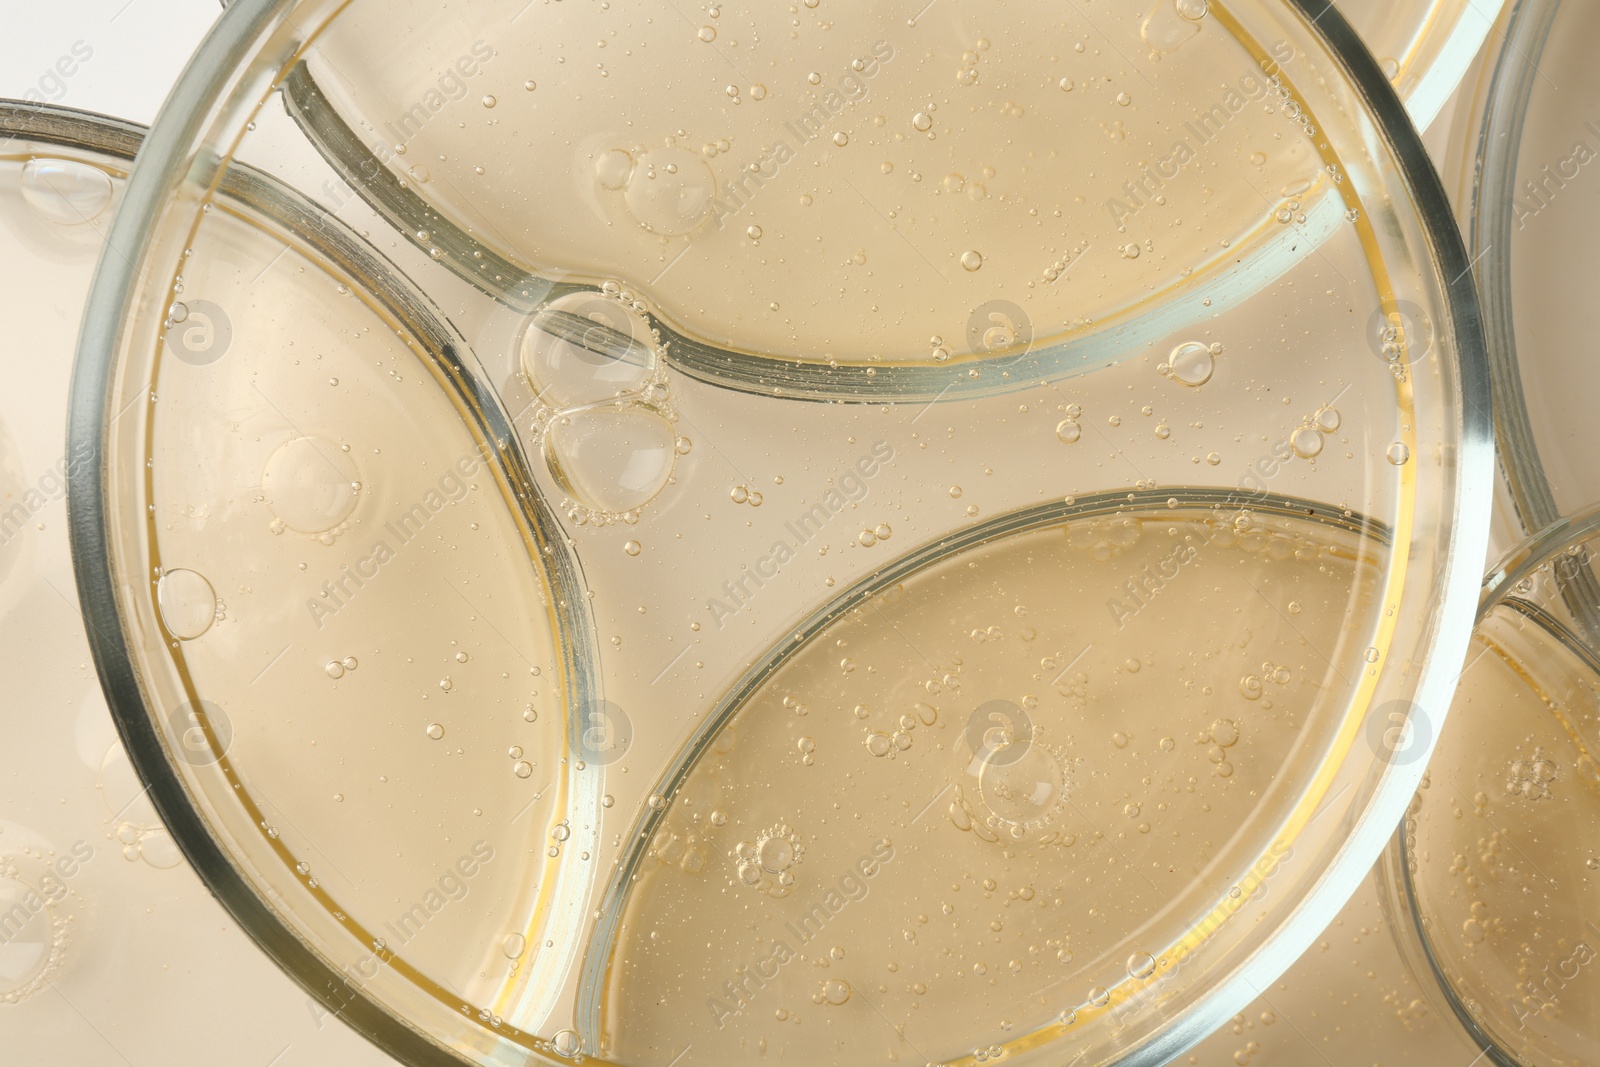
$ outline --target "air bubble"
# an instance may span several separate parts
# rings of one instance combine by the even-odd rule
[[[319,534],[332,530],[349,518],[357,505],[359,473],[346,454],[337,447],[319,438],[303,436],[290,439],[273,452],[263,469],[261,487],[270,509],[287,527],[306,534]]]
[[[206,578],[194,570],[175,568],[163,573],[157,584],[157,603],[163,623],[172,635],[181,640],[193,640],[203,635],[215,621],[218,605],[214,589]]]
[[[1170,352],[1166,366],[1173,379],[1186,386],[1197,387],[1206,383],[1212,377],[1215,367],[1214,353],[1212,347],[1200,342],[1190,341],[1178,345]]]
[[[716,196],[716,176],[699,155],[684,148],[667,147],[647,151],[638,157],[628,179],[623,195],[629,211],[645,229],[662,236],[682,236],[692,232],[706,221]]]
[[[543,451],[546,463],[557,482],[581,504],[601,512],[624,513],[643,506],[660,493],[671,475],[677,446],[672,427],[661,415],[643,405],[633,404],[573,411],[557,418],[546,432]]]
[[[1295,454],[1303,458],[1312,458],[1320,454],[1324,446],[1324,439],[1322,433],[1313,426],[1301,426],[1291,434],[1290,443]]]
[[[78,162],[56,159],[32,159],[23,165],[20,186],[23,199],[38,216],[51,223],[66,226],[81,225],[92,221],[105,211],[112,197],[113,188],[109,176],[102,171]]]
[[[615,191],[625,188],[632,173],[635,165],[632,155],[624,149],[611,149],[600,154],[595,161],[595,177],[604,188]]]

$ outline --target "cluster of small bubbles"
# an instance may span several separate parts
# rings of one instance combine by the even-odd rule
[[[1548,799],[1551,792],[1551,783],[1556,779],[1558,771],[1556,764],[1544,756],[1540,748],[1535,748],[1532,758],[1519,758],[1510,764],[1504,788],[1508,794],[1519,795],[1528,800]]]
[[[848,982],[841,979],[833,978],[825,981],[819,990],[812,997],[813,1003],[835,1006],[844,1005],[850,998],[853,989]]]
[[[891,733],[876,730],[868,732],[865,738],[865,742],[868,752],[875,757],[893,757],[912,746],[913,738],[908,729],[899,729]]]
[[[735,504],[747,504],[753,507],[759,507],[763,502],[763,497],[761,493],[743,484],[737,484],[730,492],[730,499]]]
[[[1227,750],[1235,745],[1240,737],[1240,732],[1237,724],[1230,719],[1217,719],[1196,738],[1200,744],[1208,746],[1207,757],[1214,766],[1217,776],[1225,778],[1231,777],[1234,769],[1228,758]],[[1248,678],[1255,681],[1259,688],[1259,681],[1253,675]]]
[[[738,863],[738,878],[741,883],[775,896],[784,896],[794,884],[795,878],[793,870],[803,859],[805,850],[797,834],[786,824],[779,824],[759,832],[753,841],[742,841],[735,848],[735,857]]]
[[[330,659],[323,669],[330,678],[340,678],[363,664],[354,656],[347,656],[342,659]]]
[[[803,736],[797,740],[797,748],[801,756],[803,764],[807,766],[814,765],[815,759],[816,741],[808,736]]]
[[[1273,75],[1268,81],[1269,86],[1278,93],[1278,109],[1286,118],[1300,126],[1303,133],[1310,137],[1316,132],[1310,121],[1309,116],[1279,75]]]
[[[1143,532],[1142,523],[1122,516],[1109,516],[1102,518],[1075,521],[1067,527],[1067,542],[1074,548],[1087,549],[1096,562],[1106,562],[1116,557],[1139,541]]]
[[[1276,212],[1274,216],[1277,221],[1282,224],[1297,223],[1302,224],[1307,221],[1307,216],[1300,210],[1301,204],[1298,199],[1292,199],[1285,202]]]
[[[857,536],[857,542],[864,547],[870,547],[881,541],[888,540],[892,534],[892,527],[886,523],[879,523],[875,527],[860,531]]]

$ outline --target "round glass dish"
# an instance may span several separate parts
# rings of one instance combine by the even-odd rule
[[[1163,1063],[1246,1003],[1308,944],[1367,870],[1421,774],[1374,741],[1410,706],[1446,707],[1468,636],[1487,524],[1488,406],[1473,292],[1439,187],[1397,99],[1336,10],[1269,3],[1173,5],[1185,39],[1152,58],[1145,16],[945,2],[915,18],[885,5],[796,9],[794,33],[702,32],[671,10],[617,9],[599,37],[574,5],[532,6],[491,46],[462,6],[234,2],[148,138],[114,226],[80,349],[71,433],[98,473],[71,481],[75,559],[102,680],[153,799],[196,867],[268,952],[339,1015],[407,1063],[728,1062],[765,1045],[822,1064],[879,1058]],[[526,161],[517,225],[544,233],[542,274],[392,222],[338,180],[275,93],[326,60],[325,43],[371,33],[340,91],[361,93],[400,69],[422,108],[404,180],[440,184]],[[690,167],[677,130],[733,122],[765,107],[774,146],[791,107],[842,123],[767,177],[736,226],[669,234]],[[654,221],[594,243],[572,239],[595,218],[569,210],[572,121],[597,134],[633,123],[626,178],[667,184],[609,202]],[[1122,305],[1150,305],[1063,342],[1063,309]],[[743,337],[741,359],[701,365],[688,326]],[[738,39],[764,72],[730,94],[721,51]],[[620,174],[609,141],[583,149],[590,188]],[[1067,269],[1118,203],[1126,232]],[[449,52],[446,67],[384,52],[396,40]],[[1041,192],[1045,158],[1072,184]],[[1174,177],[1146,178],[1155,150]]]
[[[1600,28],[1591,6],[1540,1],[1517,4],[1505,21],[1506,42],[1484,72],[1452,135],[1452,158],[1460,217],[1481,287],[1495,389],[1498,456],[1519,538],[1600,500],[1600,482],[1593,465],[1592,411],[1600,400],[1600,381],[1582,356],[1595,330],[1586,282],[1600,266],[1600,199],[1587,186],[1589,165],[1600,151],[1600,114],[1591,104],[1600,94],[1600,77],[1582,53],[1581,42]]]
[[[558,19],[564,50],[584,41],[582,60],[548,49],[550,27],[521,13],[403,4],[355,8],[325,33],[284,85],[292,115],[347,182],[399,229],[470,281],[512,304],[524,304],[523,273],[605,273],[621,260],[650,263],[635,289],[677,310],[669,357],[683,371],[720,382],[823,396],[850,395],[871,359],[879,390],[932,395],[946,380],[918,367],[929,360],[986,358],[1024,376],[1098,364],[1163,325],[1148,322],[1178,290],[1195,290],[1191,276],[1083,256],[1143,239],[1137,217],[1150,201],[1182,200],[1181,184],[1167,185],[1195,154],[1214,157],[1213,137],[1257,88],[1230,79],[1177,92],[1162,72],[1183,65],[1206,21],[1204,0],[1157,0],[1136,13],[1136,33],[1106,35],[1083,19],[1071,46],[1089,49],[1078,63],[1044,53],[1032,58],[1037,79],[983,66],[983,48],[961,28],[968,15],[931,9],[879,30],[853,25],[835,9],[678,13],[692,24],[667,62],[627,63],[608,51],[622,17],[603,8],[567,11]],[[1419,128],[1426,128],[1460,80],[1499,13],[1502,0],[1355,0],[1339,7],[1370,47]],[[1113,139],[1133,125],[1172,129],[1178,143],[1127,140],[1125,153],[1078,153],[1020,167],[1004,157],[1007,140],[1046,141],[1069,91],[1095,96],[1126,67],[1138,57],[1149,87],[1103,94],[1147,112],[1138,119],[1112,111],[1100,120]],[[848,112],[880,104],[897,79],[895,40],[920,27],[924,39],[948,21],[955,38],[910,63],[944,62],[962,92],[946,105],[996,110],[997,122],[955,119],[910,98],[880,105],[913,117],[878,134],[849,127]],[[1054,191],[1109,165],[1131,181],[1098,215],[1076,211],[1073,239],[1017,260],[992,245],[1007,226],[1006,200],[1060,209]],[[963,321],[972,301],[927,307],[903,326],[870,311],[891,288],[936,277],[1007,299],[1000,331]],[[852,139],[884,149],[884,175],[854,170],[841,194],[862,203],[842,211],[825,183],[808,198],[761,193],[791,163],[810,168]],[[1257,198],[1299,178],[1279,173],[1274,152],[1248,184],[1236,182],[1204,211],[1244,212],[1226,224],[1235,253],[1264,258],[1251,285],[1265,285],[1286,249],[1272,249],[1253,225]],[[759,233],[770,246],[798,228],[810,244],[778,246],[798,276],[778,294],[727,290],[712,281],[725,256],[748,258]],[[633,134],[632,100],[718,72],[717,92],[673,97],[674,143],[652,144]],[[774,60],[756,41],[819,31],[878,44],[856,67],[824,72],[807,45]],[[457,98],[501,108],[488,122],[507,125],[487,151],[481,120],[430,121]],[[823,305],[859,326],[848,334],[808,331],[794,311]],[[872,267],[841,293],[830,288],[833,261],[870,255]],[[1092,300],[1062,298],[1057,279],[1087,270],[1102,280]],[[901,202],[895,172],[928,184],[928,208]],[[907,241],[873,249],[861,234],[888,221]],[[803,78],[821,89],[801,106],[782,88]],[[991,232],[984,249],[968,249],[958,234],[972,224]],[[1163,239],[1162,259],[1204,272],[1191,253],[1172,254],[1170,231]],[[968,253],[990,260],[983,278],[962,279]],[[591,103],[559,113],[562,91],[581,91]],[[750,317],[735,302],[764,306],[788,313]],[[571,58],[587,75],[543,69]],[[1161,97],[1179,106],[1156,116]]]
[[[0,993],[9,1059],[39,1063],[71,1049],[91,1059],[95,1048],[159,1048],[174,1061],[202,1062],[223,1047],[240,1060],[268,1063],[291,1040],[301,1056],[355,1067],[393,1063],[352,1032],[336,1025],[239,930],[185,863],[130,762],[88,663],[91,645],[76,606],[64,498],[66,475],[87,472],[88,457],[65,451],[69,382],[84,304],[124,180],[146,130],[127,121],[53,105],[0,100],[0,279],[14,356],[0,364],[0,665],[8,683],[6,783],[0,793]],[[94,1020],[61,1018],[63,999]]]
[[[1600,738],[1600,615],[1595,598],[1594,557],[1600,546],[1600,509],[1591,508],[1542,532],[1512,552],[1486,581],[1479,624],[1448,728],[1439,740],[1430,768],[1385,861],[1399,911],[1412,919],[1401,928],[1420,970],[1437,978],[1437,996],[1497,1064],[1525,1066],[1586,1063],[1600,1039],[1600,993],[1591,977],[1600,949],[1594,918],[1600,895],[1600,769],[1594,757]]]

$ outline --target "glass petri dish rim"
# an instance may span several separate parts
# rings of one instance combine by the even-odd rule
[[[120,739],[168,831],[213,895],[276,965],[327,1008],[388,1054],[409,1065],[449,1065],[463,1062],[400,1021],[309,946],[261,896],[210,831],[207,822],[172,763],[139,684],[116,599],[116,573],[107,538],[101,488],[106,473],[103,431],[110,364],[84,360],[82,344],[96,315],[95,288],[87,306],[69,407],[68,452],[91,457],[80,469],[94,472],[68,485],[70,532],[80,603],[96,668]],[[366,248],[337,224],[318,223],[321,215],[310,202],[268,174],[234,163],[217,184],[220,194],[282,225],[365,283],[449,367],[448,375],[483,419],[479,429],[487,440],[504,444],[516,437],[477,377],[458,363],[453,344],[430,311]],[[57,146],[67,153],[119,161],[137,160],[147,132],[141,125],[69,108],[0,99],[0,138]],[[589,686],[593,652],[582,643],[564,651],[564,671]],[[576,561],[559,551],[545,557],[559,584],[579,586]],[[502,447],[491,461],[515,468],[515,482],[532,485],[521,450]],[[122,254],[112,255],[117,232],[115,220],[102,261],[130,262]],[[584,616],[582,598],[565,598],[564,614]],[[570,630],[581,635],[591,629],[583,617]],[[537,508],[523,509],[536,522],[549,518]]]
[[[1385,548],[1393,548],[1393,530],[1380,520],[1296,496],[1201,486],[1175,486],[1131,491],[1113,489],[1004,511],[952,535],[926,542],[867,575],[814,610],[761,653],[717,701],[654,785],[659,796],[674,798],[726,726],[737,718],[750,698],[799,651],[824,635],[830,626],[871,601],[885,589],[955,559],[975,547],[1088,520],[1124,518],[1161,522],[1196,521],[1205,515],[1216,521],[1246,514],[1270,524],[1275,520],[1293,520]],[[605,986],[631,895],[649,842],[666,820],[669,807],[643,809],[625,836],[634,842],[611,873],[595,911],[605,917],[593,929],[585,950],[578,995],[580,1033],[601,1033],[608,999]],[[1118,1065],[1169,1063],[1170,1051],[1149,1060],[1143,1048],[1114,1060]]]
[[[236,0],[209,33],[164,106],[140,153],[107,239],[120,253],[103,257],[92,289],[78,348],[69,421],[72,432],[89,447],[91,473],[68,482],[70,522],[82,610],[90,630],[99,675],[131,755],[185,854],[236,919],[291,977],[390,1055],[410,1065],[468,1063],[385,1010],[375,999],[344,986],[342,976],[277,919],[206,831],[145,712],[117,606],[102,485],[105,480],[104,405],[124,333],[130,326],[140,282],[137,265],[148,252],[167,201],[203,153],[216,151],[204,138],[221,109],[246,110],[278,86],[282,70],[243,69],[262,39],[286,26],[287,17],[275,0]],[[1469,604],[1475,603],[1488,531],[1493,472],[1487,352],[1469,262],[1437,175],[1393,88],[1331,0],[1289,0],[1288,6],[1320,41],[1362,100],[1417,215],[1457,350],[1451,373],[1457,390],[1454,512],[1447,518],[1452,540],[1439,571],[1436,639],[1418,673],[1417,695],[1432,706],[1447,706],[1470,637]],[[1285,970],[1320,931],[1328,914],[1354,890],[1396,823],[1422,771],[1389,775],[1370,798],[1342,852],[1269,943],[1245,959],[1186,1015],[1119,1059],[1126,1064],[1161,1064],[1186,1049],[1255,997],[1255,991]]]
[[[657,312],[647,316],[667,344],[667,361],[680,373],[708,384],[765,395],[832,403],[922,403],[1019,391],[1042,377],[1068,378],[1113,364],[1138,343],[1171,332],[1161,307],[1141,309],[1142,301],[1119,310],[1083,337],[1027,344],[1021,352],[992,357],[958,356],[958,362],[941,368],[918,363],[837,361],[765,357],[708,343],[683,333]],[[284,76],[282,90],[287,113],[333,169],[375,211],[418,248],[429,253],[469,285],[518,312],[530,313],[546,299],[596,287],[532,274],[448,218],[389,170],[327,100],[306,64],[300,63]],[[1408,126],[1426,127],[1444,105],[1494,21],[1481,8],[1486,5],[1497,11],[1506,0],[1468,0],[1467,7],[1438,41],[1423,31],[1411,42],[1404,70],[1429,43],[1439,45],[1438,53],[1401,105]],[[1335,4],[1330,0],[1288,0],[1286,5],[1304,11],[1314,30]],[[1272,282],[1282,270],[1262,262],[1254,266],[1251,284],[1259,290]],[[952,377],[948,368],[962,364],[1002,371],[1000,376]],[[1255,255],[1262,260],[1272,241],[1259,241]],[[1370,55],[1364,42],[1355,47]]]
[[[1512,239],[1515,194],[1522,134],[1537,75],[1537,65],[1560,7],[1560,0],[1518,0],[1508,9],[1504,43],[1478,86],[1476,125],[1457,145],[1463,156],[1459,163],[1466,208],[1463,229],[1478,278],[1484,330],[1489,347],[1491,386],[1496,403],[1493,419],[1500,465],[1523,535],[1533,535],[1561,517],[1536,442],[1522,384],[1516,340],[1512,278]]]
[[[1407,861],[1404,822],[1400,824],[1381,858],[1383,904],[1404,956],[1437,1009],[1444,1006],[1496,1067],[1527,1067],[1474,1018],[1470,1009],[1447,976],[1424,923],[1415,881]],[[1496,607],[1511,597],[1519,583],[1562,554],[1568,546],[1600,537],[1600,503],[1569,517],[1559,519],[1507,552],[1485,577],[1475,621],[1480,622]],[[1595,584],[1589,570],[1580,570],[1574,579],[1560,582],[1562,593],[1582,624],[1588,624],[1599,604],[1590,597]],[[1600,658],[1594,650],[1574,643],[1575,636],[1539,613],[1524,613],[1526,617],[1600,676]]]
[[[303,989],[381,1049],[411,1064],[446,1067],[459,1063],[415,1032],[401,1028],[374,1002],[357,992],[353,997],[337,996],[343,977],[281,923],[211,837],[180,781],[144,708],[135,671],[125,646],[109,562],[99,488],[104,459],[100,430],[110,361],[86,361],[82,354],[96,336],[99,270],[86,307],[69,403],[69,436],[94,443],[89,465],[72,465],[67,488],[71,544],[79,601],[97,674],[119,736],[161,819],[186,859],[214,896],[260,948]],[[133,162],[147,140],[147,127],[70,108],[0,100],[0,136]],[[101,326],[100,339],[109,343],[117,326]],[[123,233],[113,218],[111,235]],[[78,475],[86,467],[93,476]]]

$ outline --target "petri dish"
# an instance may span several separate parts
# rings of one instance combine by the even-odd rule
[[[803,46],[781,61],[737,58],[754,38],[801,33],[797,14],[836,35],[867,33],[832,13],[772,11],[751,21],[712,5],[669,62],[615,63],[604,49],[619,20],[605,11],[565,13],[558,32],[587,40],[588,95],[613,129],[597,128],[587,107],[568,110],[538,92],[540,70],[506,71],[490,54],[538,55],[551,29],[521,16],[416,5],[380,10],[355,9],[330,28],[285,85],[285,98],[303,129],[350,185],[403,231],[475,284],[518,303],[522,273],[573,273],[581,261],[602,273],[620,259],[646,257],[654,266],[637,288],[669,304],[714,303],[673,320],[670,358],[684,371],[720,381],[829,396],[856,390],[866,368],[904,392],[944,385],[915,364],[976,357],[1051,373],[1112,358],[1165,296],[1193,281],[1143,264],[1080,262],[1093,249],[1140,254],[1139,216],[1149,204],[1181,203],[1180,170],[1210,175],[1209,147],[1221,125],[1260,92],[1254,81],[1158,90],[1176,109],[1156,117],[1154,96],[1108,91],[1177,135],[1170,145],[1126,140],[1127,116],[1111,113],[1100,122],[1128,151],[1116,165],[1081,153],[991,176],[1005,138],[1040,139],[1070,101],[1048,90],[1099,92],[1109,76],[1097,64],[1041,54],[1030,59],[1041,75],[1025,81],[998,71],[983,77],[982,48],[957,36],[941,50],[961,93],[945,105],[999,110],[999,123],[957,123],[911,98],[887,100],[896,44],[879,35],[880,52],[855,57],[860,69],[818,70]],[[1456,87],[1498,15],[1503,0],[1356,1],[1340,8],[1369,45],[1419,128],[1426,128]],[[985,254],[958,239],[965,226],[1003,229],[1007,199],[1060,212],[1059,189],[1108,164],[1127,172],[1132,183],[1098,215],[1080,211],[1072,241],[1040,247],[1025,267],[990,256],[987,276],[963,278]],[[967,305],[922,308],[916,328],[883,322],[847,335],[811,335],[793,319],[800,308],[833,307],[853,322],[871,321],[880,286],[926,272],[980,291],[1028,288],[994,309],[1003,320],[962,321]],[[1207,4],[1157,0],[1141,16],[1137,34],[1105,39],[1091,23],[1074,27],[1110,71],[1139,56],[1152,77],[1182,67],[1206,21]],[[809,244],[786,241],[777,251],[818,288],[787,286],[783,295],[707,291],[723,256],[752,259],[798,230]],[[694,84],[709,55],[726,86],[673,102],[679,126],[670,145],[639,141],[630,131],[629,102],[670,84]],[[1256,286],[1277,273],[1271,261],[1292,254],[1250,227],[1256,197],[1298,182],[1270,151],[1251,151],[1256,194],[1237,184],[1247,206],[1229,246],[1265,257]],[[825,168],[822,185],[786,197],[758,196],[790,163]],[[858,145],[883,157],[841,187],[827,154]],[[1101,281],[1094,301],[1058,299],[1057,279],[1086,271]],[[447,99],[503,108],[472,121],[429,123]],[[871,260],[848,293],[826,289],[834,260]],[[522,124],[538,110],[534,139],[504,129],[494,159],[485,151],[482,124]],[[816,84],[823,111],[788,105],[778,84]],[[934,194],[920,209],[897,199],[904,181],[907,174]],[[1159,261],[1204,273],[1196,256],[1175,252],[1167,233]],[[869,234],[886,223],[909,240],[875,248]],[[839,115],[874,110],[878,129],[855,129]],[[747,295],[770,313],[754,318],[732,310]],[[906,21],[927,29],[948,17],[930,10]],[[442,71],[437,86],[418,77],[423,70]],[[548,149],[552,137],[568,149],[559,160]],[[932,341],[917,329],[942,322]]]
[[[1510,513],[1524,537],[1600,499],[1600,485],[1586,460],[1589,449],[1588,413],[1595,398],[1592,374],[1576,355],[1586,342],[1588,326],[1581,280],[1592,267],[1591,240],[1600,230],[1595,198],[1585,191],[1581,174],[1600,146],[1586,102],[1598,89],[1588,64],[1576,54],[1573,36],[1590,31],[1590,12],[1583,5],[1518,4],[1505,20],[1506,42],[1484,71],[1450,141],[1461,224],[1476,262],[1489,337],[1496,394],[1496,435]],[[1579,87],[1577,95],[1556,90],[1557,85]]]
[[[162,1048],[174,1058],[198,1060],[220,1046],[266,1063],[291,1039],[303,1054],[355,1065],[393,1062],[344,1027],[326,1025],[329,1014],[270,963],[212,899],[204,883],[188,869],[130,763],[89,665],[90,644],[75,602],[64,498],[67,475],[84,471],[86,459],[65,449],[69,383],[79,320],[112,215],[145,128],[121,120],[56,106],[0,100],[0,273],[13,345],[0,367],[0,663],[9,682],[6,731],[14,755],[0,797],[0,897],[6,917],[0,935],[0,1009],[6,1013],[6,1045],[18,1061],[38,1061],[70,1050],[89,1060],[109,1049]],[[62,1018],[63,999],[94,1019]]]
[[[1173,5],[1184,40],[1152,53],[1145,15],[943,4],[915,17],[885,4],[762,15],[530,8],[518,17],[360,0],[346,5],[233,3],[152,131],[115,222],[80,348],[72,432],[99,470],[70,484],[79,588],[105,690],[151,796],[196,869],[270,955],[341,1018],[405,1063],[722,1062],[764,1047],[826,1063],[898,1058],[1163,1063],[1227,1018],[1292,961],[1360,882],[1422,773],[1384,757],[1388,715],[1446,705],[1467,640],[1487,527],[1488,404],[1475,299],[1440,189],[1398,101],[1337,11],[1266,3]],[[501,223],[399,218],[341,182],[295,85],[316,82],[337,116],[397,92],[423,109],[394,184],[460,188]],[[677,234],[695,167],[762,144],[799,105],[850,118],[766,181],[736,225]],[[1107,206],[1211,96],[1210,146],[1108,240]],[[623,173],[607,140],[632,122],[625,178],[666,183],[602,202],[651,224],[601,227],[575,193]],[[510,165],[524,188],[503,204],[472,183]],[[1054,264],[1094,232],[1082,277]],[[734,49],[756,76],[732,83],[723,53]]]
[[[1533,1065],[1584,1062],[1600,1033],[1600,997],[1584,979],[1600,942],[1592,920],[1600,885],[1600,772],[1595,762],[1600,681],[1592,565],[1600,516],[1592,507],[1539,533],[1509,554],[1486,581],[1480,619],[1449,727],[1439,740],[1430,769],[1384,862],[1398,915],[1410,916],[1399,928],[1420,971],[1437,979],[1435,997],[1498,1064]]]

